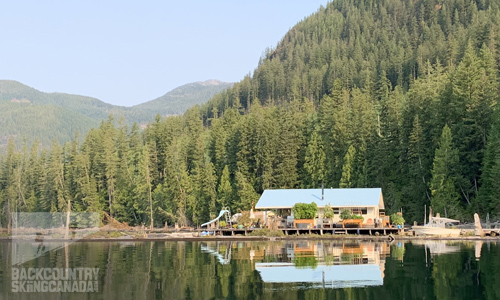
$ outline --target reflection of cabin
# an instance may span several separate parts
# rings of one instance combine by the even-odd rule
[[[315,287],[341,288],[352,287],[383,286],[383,272],[378,265],[364,264],[366,265],[319,265],[314,268],[301,268],[295,267],[293,263],[256,263],[255,268],[259,273],[264,283],[311,283]]]
[[[390,254],[390,247],[387,243],[359,242],[341,242],[295,241],[282,244],[282,249],[270,248],[265,251],[266,255],[259,260],[255,261],[255,270],[259,272],[263,282],[272,283],[311,283],[313,287],[331,287],[335,288],[377,286],[383,285],[383,281],[385,269],[385,257]],[[310,265],[303,265],[295,258],[316,258],[310,261],[314,263]],[[286,249],[286,256],[283,256]]]
[[[316,252],[316,243],[304,243],[298,242],[294,244],[294,251],[295,255],[301,254],[299,255],[305,256],[309,255],[314,256]]]
[[[347,188],[345,189],[295,189],[265,190],[254,209],[267,211],[271,210],[276,212],[278,216],[283,218],[285,225],[290,227],[293,222],[293,213],[292,208],[297,203],[310,203],[315,202],[319,209],[317,218],[314,222],[314,226],[320,227],[325,223],[323,219],[325,205],[328,205],[332,207],[334,214],[333,223],[340,223],[340,212],[345,209],[350,210],[352,214],[362,215],[364,219],[361,227],[365,227],[373,226],[383,218],[385,209],[382,192],[381,188]],[[264,211],[263,218],[266,222],[266,213]]]

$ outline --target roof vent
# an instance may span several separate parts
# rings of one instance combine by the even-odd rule
[[[322,199],[321,199],[323,202],[324,198],[324,185],[322,181]]]

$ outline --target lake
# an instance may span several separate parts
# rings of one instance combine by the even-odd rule
[[[476,241],[469,242],[419,241],[369,242],[349,240],[291,240],[270,242],[250,241],[197,241],[191,242],[155,241],[130,241],[58,243],[15,242],[0,242],[0,299],[284,299],[288,300],[299,299],[500,299],[500,243]],[[34,289],[34,281],[47,282],[50,289],[64,283],[63,272],[73,272],[73,281],[89,281],[96,291],[87,293],[82,291],[64,292],[25,292],[21,289]],[[88,278],[78,278],[78,271],[88,271]],[[14,281],[17,291],[13,293]]]

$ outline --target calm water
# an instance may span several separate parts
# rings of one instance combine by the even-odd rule
[[[77,242],[64,247],[46,244],[45,252],[35,259],[23,260],[21,267],[44,268],[100,268],[97,278],[99,291],[94,293],[12,293],[12,272],[13,254],[36,246],[32,245],[0,242],[0,299],[284,299],[288,300],[297,299],[500,299],[500,244],[477,242],[419,242],[393,243],[340,241],[216,242],[157,242]]]

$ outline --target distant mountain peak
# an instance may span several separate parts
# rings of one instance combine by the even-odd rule
[[[133,107],[125,107],[113,105],[103,102],[98,99],[84,96],[62,93],[46,93],[14,80],[0,80],[0,151],[10,137],[15,138],[20,142],[20,137],[26,137],[29,142],[38,138],[43,145],[50,145],[53,139],[58,139],[62,144],[74,137],[74,132],[78,131],[85,135],[88,130],[99,125],[100,121],[106,120],[110,113],[118,118],[123,116],[128,123],[146,124],[153,121],[157,113],[162,116],[177,115],[181,114],[194,105],[200,105],[205,103],[216,94],[233,85],[219,80],[212,79],[191,83],[180,86],[158,98]]]
[[[225,82],[215,79],[208,79],[210,80],[202,81],[195,82],[203,86],[217,86],[223,84],[230,84],[226,82]]]
[[[209,79],[209,80],[190,83],[180,86],[170,91],[164,95],[153,100],[142,103],[132,107],[144,111],[148,111],[154,115],[158,113],[162,116],[173,115],[178,115],[184,113],[189,108],[195,105],[201,105],[205,103],[216,94],[222,92],[223,90],[233,86],[233,83],[229,83],[214,79]]]

